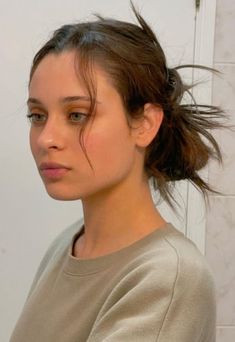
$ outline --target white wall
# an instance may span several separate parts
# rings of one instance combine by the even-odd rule
[[[209,169],[209,178],[211,182],[221,194],[212,195],[210,200],[211,206],[207,218],[206,255],[214,272],[217,289],[217,301],[218,305],[217,324],[217,342],[230,342],[235,341],[235,129],[231,130],[221,130],[217,132],[216,136],[222,148],[224,159],[224,163],[223,167],[219,167],[216,163],[211,163]],[[213,84],[213,104],[222,106],[227,113],[230,119],[229,123],[235,127],[235,43],[234,39],[235,23],[235,4],[234,0],[217,0],[215,43],[214,67],[222,73],[219,77],[214,77]]]
[[[49,33],[62,24],[88,17],[89,13],[97,11],[102,14],[128,20],[133,17],[130,12],[128,0],[111,1],[107,0],[66,0],[43,0],[39,1],[31,0],[0,0],[0,86],[1,106],[0,117],[1,121],[0,130],[0,208],[1,212],[0,219],[0,306],[0,341],[8,341],[9,335],[19,314],[28,291],[33,275],[40,260],[50,242],[62,229],[82,215],[80,202],[56,202],[48,197],[39,178],[30,153],[28,142],[28,135],[29,127],[25,118],[26,113],[27,85],[30,66],[33,55],[45,40],[49,37]],[[169,0],[135,0],[143,14],[155,28],[167,52],[171,65],[191,62],[193,58],[194,28],[194,1],[183,0],[176,2]]]

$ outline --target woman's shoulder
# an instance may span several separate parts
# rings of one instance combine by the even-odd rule
[[[170,224],[167,225],[153,232],[126,249],[117,254],[114,266],[107,271],[112,289],[102,309],[101,316],[108,317],[109,312],[118,316],[120,312],[125,312],[126,317],[130,311],[131,322],[143,322],[144,317],[148,317],[145,323],[145,327],[150,324],[149,331],[153,330],[160,341],[189,341],[193,336],[197,336],[197,340],[204,341],[209,340],[208,336],[214,336],[216,306],[214,284],[210,269],[205,258],[198,249],[196,245]],[[133,319],[133,311],[135,319]]]
[[[181,273],[186,273],[189,275],[191,274],[195,276],[194,272],[209,273],[210,275],[210,267],[205,257],[193,241],[186,237],[185,235],[169,223],[169,229],[168,234],[165,234],[164,239],[166,246],[168,246],[168,252],[174,255],[176,261],[177,261],[179,269]]]
[[[211,275],[210,267],[205,257],[198,248],[193,241],[186,237],[182,232],[175,228],[172,224],[168,223],[166,230],[162,232],[162,249],[161,251],[163,259],[166,259],[166,266],[171,267],[171,263],[177,266],[178,270],[181,275],[194,276],[199,273]]]
[[[209,265],[204,255],[199,250],[196,245],[181,232],[169,223],[161,229],[157,230],[148,236],[139,246],[137,244],[135,263],[140,271],[145,269],[147,275],[151,278],[153,282],[157,281],[159,277],[167,282],[169,279],[169,286],[174,281],[179,288],[190,286],[190,284],[199,286],[198,288],[203,287],[214,288],[214,279]]]
[[[155,232],[149,236],[148,241],[142,251],[136,259],[131,270],[124,279],[127,285],[133,283],[132,278],[139,285],[134,287],[139,291],[139,294],[146,297],[147,293],[151,294],[149,299],[152,303],[156,299],[156,305],[159,305],[159,298],[164,298],[168,303],[166,318],[170,325],[175,319],[175,311],[182,312],[182,320],[184,315],[194,317],[196,321],[204,311],[205,315],[205,321],[209,321],[213,323],[208,324],[212,327],[214,323],[216,310],[215,289],[214,279],[209,265],[205,257],[199,250],[195,244],[182,233],[175,228],[171,224],[167,224],[167,226],[160,230]]]
[[[170,224],[167,232],[163,235],[164,247],[162,250],[162,260],[156,262],[158,265],[157,270],[161,267],[165,277],[161,277],[169,280],[168,285],[174,289],[174,300],[182,302],[182,298],[185,296],[189,300],[187,302],[193,305],[198,301],[198,305],[203,301],[213,309],[215,306],[215,286],[213,274],[206,258],[192,241]],[[154,279],[159,276],[155,273]]]

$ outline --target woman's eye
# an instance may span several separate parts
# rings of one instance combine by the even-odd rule
[[[83,113],[79,112],[73,112],[69,114],[69,117],[72,122],[77,123],[82,123],[86,121],[88,117],[88,114]]]
[[[46,116],[45,114],[35,113],[31,113],[27,115],[27,117],[32,124],[41,124],[45,122],[46,120]]]

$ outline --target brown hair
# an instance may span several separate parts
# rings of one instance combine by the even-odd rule
[[[97,63],[106,71],[120,95],[127,113],[127,118],[139,118],[143,112],[143,108],[146,103],[152,103],[162,106],[164,113],[164,119],[157,135],[146,149],[145,160],[145,169],[148,176],[153,176],[156,181],[155,186],[166,200],[171,204],[172,197],[169,185],[169,181],[188,179],[206,195],[207,190],[213,191],[197,172],[207,164],[210,157],[221,160],[221,154],[217,143],[208,130],[222,126],[219,119],[224,115],[218,107],[196,104],[193,97],[189,90],[189,86],[184,84],[178,72],[178,68],[189,67],[204,67],[192,65],[187,65],[171,69],[167,67],[165,55],[155,35],[152,30],[143,18],[132,5],[136,17],[139,25],[102,17],[98,15],[95,21],[65,25],[55,31],[52,37],[38,52],[34,58],[30,75],[30,79],[41,60],[50,53],[60,53],[66,50],[75,50],[80,63],[79,76],[84,82],[91,98],[91,113],[95,107],[96,90],[92,74],[92,68],[93,62]],[[191,95],[188,102],[182,104],[182,99],[185,94]],[[85,152],[82,138],[83,128],[80,135],[80,142]]]

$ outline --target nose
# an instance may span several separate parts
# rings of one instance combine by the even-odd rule
[[[48,120],[39,134],[37,143],[39,148],[45,151],[50,149],[61,150],[64,148],[65,144],[64,130],[63,128],[58,121],[48,119]]]

